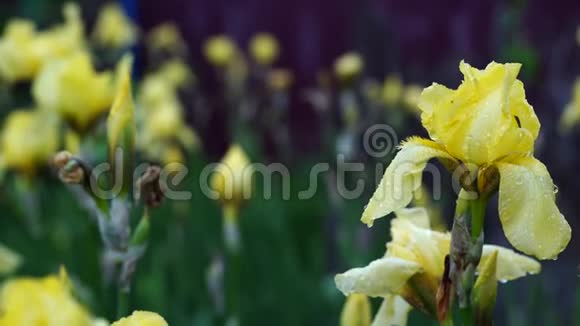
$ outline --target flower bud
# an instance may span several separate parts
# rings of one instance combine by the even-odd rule
[[[479,275],[475,283],[473,290],[473,299],[474,311],[478,326],[479,325],[491,325],[493,320],[493,315],[497,292],[498,281],[496,277],[498,251],[494,251],[491,255],[491,257],[485,260],[484,264],[479,268]]]
[[[132,62],[131,56],[126,56],[122,60],[117,69],[117,91],[107,122],[107,137],[108,141],[110,162],[113,166],[113,172],[122,174],[123,180],[121,194],[127,194],[132,183],[131,179],[134,153],[135,131],[134,106],[131,87],[131,78],[130,74]]]

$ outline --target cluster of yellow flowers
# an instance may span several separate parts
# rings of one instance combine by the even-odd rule
[[[138,148],[142,150],[148,158],[161,161],[165,164],[177,162],[184,162],[184,151],[191,151],[199,146],[198,136],[185,122],[185,111],[179,99],[179,92],[190,89],[195,81],[194,77],[187,64],[181,57],[176,55],[172,58],[163,62],[156,70],[146,75],[138,91],[137,100],[140,110],[137,118],[138,128]],[[153,52],[162,49],[175,49],[182,39],[177,29],[172,25],[165,24],[153,29],[150,33],[148,38],[153,41],[148,43],[149,51]]]
[[[393,212],[398,216],[391,221],[391,240],[387,245],[385,256],[362,268],[355,268],[336,276],[336,285],[348,297],[342,319],[359,320],[361,325],[370,325],[368,302],[362,295],[385,298],[373,323],[404,325],[411,306],[443,322],[454,294],[450,298],[449,286],[459,291],[468,283],[471,304],[493,310],[497,281],[507,281],[540,271],[540,264],[534,260],[498,246],[483,245],[481,229],[477,229],[489,197],[499,190],[499,214],[507,240],[518,250],[541,259],[555,258],[567,245],[571,237],[571,229],[556,205],[554,185],[545,166],[533,156],[535,140],[539,134],[540,124],[531,105],[526,101],[523,83],[517,79],[521,65],[512,63],[502,64],[492,62],[483,70],[479,70],[462,61],[459,67],[465,79],[456,91],[435,83],[421,92],[418,106],[421,111],[422,124],[427,130],[431,139],[412,137],[401,144],[399,152],[389,166],[363,213],[361,220],[371,227],[375,219]],[[405,208],[421,188],[422,172],[431,158],[440,158],[455,176],[460,175],[459,182],[463,189],[459,196],[453,234],[432,230],[426,208]],[[469,285],[469,276],[461,276],[461,284],[449,284],[456,281],[453,273],[464,273],[465,258],[453,253],[464,246],[469,251],[456,254],[476,255],[478,275],[475,284]],[[470,209],[471,224],[464,237],[460,227],[465,209]]]
[[[414,83],[405,84],[399,74],[393,73],[387,75],[382,83],[364,74],[365,63],[361,55],[355,52],[347,52],[336,59],[334,63],[334,74],[340,86],[341,97],[339,101],[346,125],[354,126],[362,118],[361,113],[365,111],[362,107],[369,107],[373,109],[373,115],[384,115],[384,119],[397,129],[402,129],[403,118],[409,113],[414,116],[418,117],[420,113],[418,103],[422,87]],[[358,93],[360,95],[352,96]]]
[[[117,82],[112,71],[97,72],[89,49],[79,8],[76,4],[69,3],[63,8],[65,22],[47,30],[38,31],[33,21],[19,19],[9,20],[0,42],[0,79],[8,85],[19,82],[32,81],[31,91],[35,108],[11,112],[5,121],[0,149],[2,166],[32,174],[39,167],[45,165],[49,157],[60,147],[59,120],[66,122],[70,129],[67,133],[67,137],[86,132],[107,112],[112,103]],[[94,31],[94,39],[103,46],[124,47],[132,44],[136,37],[136,29],[117,5],[109,5],[104,7],[99,16]]]

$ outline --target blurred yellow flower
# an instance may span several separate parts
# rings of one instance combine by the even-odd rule
[[[263,65],[269,65],[273,63],[278,57],[279,53],[279,44],[275,37],[268,33],[258,33],[251,39],[249,51],[254,60],[259,63]]]
[[[11,112],[7,117],[1,135],[1,146],[0,151],[4,167],[15,169],[28,174],[33,174],[38,166],[46,165],[58,148],[58,131],[56,119],[48,113],[36,110],[17,110]]]
[[[164,64],[155,72],[146,76],[139,90],[138,101],[143,113],[139,116],[138,131],[139,129],[138,146],[150,159],[159,160],[163,163],[183,162],[184,156],[180,149],[193,150],[199,145],[199,141],[194,131],[185,123],[184,110],[178,98],[177,90],[188,84],[194,79],[186,64],[179,60],[174,60]]]
[[[391,221],[391,240],[387,245],[387,249],[384,257],[371,262],[368,266],[360,268],[354,268],[334,278],[338,289],[346,295],[357,293],[363,294],[373,297],[383,297],[389,300],[390,304],[378,315],[391,311],[388,315],[402,320],[409,308],[397,301],[392,296],[399,296],[405,299],[412,306],[436,318],[436,294],[443,275],[445,256],[449,253],[451,238],[450,234],[431,230],[428,217],[423,208],[411,208],[397,211],[397,217]],[[541,267],[537,261],[516,253],[512,250],[493,245],[484,245],[481,259],[478,270],[487,265],[488,259],[493,258],[497,259],[495,273],[496,279],[503,282],[513,280],[529,274],[535,274],[539,272]]]
[[[178,89],[183,87],[188,86],[195,80],[194,76],[188,65],[181,59],[172,59],[163,63],[159,69],[153,74],[154,77],[158,77],[173,88]]]
[[[71,3],[64,6],[65,23],[43,32],[37,32],[35,24],[31,21],[20,19],[14,19],[9,21],[0,42],[0,77],[9,82],[13,82],[32,79],[47,62],[56,58],[61,58],[81,49],[84,44],[84,31],[78,6]]]
[[[571,99],[570,103],[566,106],[560,120],[560,131],[565,132],[569,131],[572,127],[580,121],[580,77],[575,82],[573,87]]]
[[[147,311],[134,311],[129,317],[125,317],[113,323],[111,326],[168,326],[168,324],[163,317],[156,313]]]
[[[212,190],[216,192],[220,201],[228,206],[238,207],[242,202],[250,197],[252,193],[252,179],[254,170],[246,154],[240,145],[234,144],[228,150],[220,163],[216,168],[210,179],[210,185]]]
[[[216,66],[221,67],[225,66],[232,62],[235,56],[237,51],[236,46],[232,40],[228,37],[224,35],[220,35],[209,38],[204,45],[204,54],[209,62]]]
[[[137,29],[129,17],[127,17],[122,8],[116,3],[110,3],[105,5],[104,5],[99,13],[93,34],[94,40],[101,46],[113,48],[123,48],[132,46],[137,40]]]
[[[374,220],[406,206],[412,199],[413,192],[421,185],[422,171],[429,160],[436,157],[476,173],[479,192],[486,191],[488,179],[499,178],[499,214],[506,237],[515,248],[542,259],[553,258],[565,248],[571,237],[570,227],[556,206],[553,182],[545,166],[533,156],[533,146],[539,132],[540,124],[532,108],[526,100],[523,83],[516,78],[522,65],[511,63],[506,64],[490,63],[484,71],[476,69],[462,61],[460,67],[465,79],[456,91],[439,84],[434,84],[423,91],[419,103],[422,121],[432,140],[413,137],[402,144],[398,153],[387,169],[376,191],[363,213],[362,221],[371,226]]]
[[[340,326],[371,326],[371,309],[370,302],[367,296],[363,294],[354,293],[348,296],[344,305],[340,318]]]
[[[22,261],[22,257],[15,252],[4,245],[0,244],[0,276],[12,273],[14,271],[21,265]]]
[[[113,76],[111,72],[96,72],[92,64],[89,54],[84,52],[78,52],[72,56],[62,59],[53,61],[46,65],[34,82],[32,91],[37,104],[42,108],[57,112],[78,131],[86,131],[96,120],[107,112],[112,102],[114,90]]]
[[[177,26],[172,23],[163,23],[153,28],[148,34],[146,40],[148,50],[154,52],[167,52],[179,56],[183,56],[187,52],[184,39],[182,37]]]
[[[401,100],[403,93],[403,84],[399,76],[395,74],[390,74],[392,75],[387,76],[383,84],[382,97],[386,105],[390,106],[397,105]]]
[[[280,91],[287,90],[292,84],[294,80],[292,73],[286,69],[272,69],[268,75],[268,85],[272,90],[276,90]]]
[[[403,104],[409,109],[413,112],[421,113],[418,106],[419,100],[423,89],[421,86],[414,84],[409,84],[404,88],[403,93]]]
[[[338,78],[343,81],[349,81],[354,78],[361,74],[364,66],[363,60],[359,54],[354,52],[349,52],[339,57],[335,62],[334,67],[335,73]]]
[[[86,309],[76,301],[71,293],[70,282],[64,271],[60,275],[56,275],[39,278],[30,278],[26,277],[10,280],[5,283],[0,291],[0,326],[24,326],[33,325],[60,326],[64,325],[87,326],[93,325],[92,317]]]

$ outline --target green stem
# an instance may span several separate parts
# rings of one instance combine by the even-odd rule
[[[223,209],[224,219],[223,218],[224,228],[224,238],[226,253],[225,281],[226,313],[225,317],[227,322],[239,323],[239,302],[241,265],[240,244],[238,221],[238,207],[231,205],[225,205]]]
[[[123,288],[124,287],[118,287],[117,300],[117,309],[116,313],[117,315],[117,319],[120,319],[127,316],[129,312],[129,292],[128,290]]]
[[[440,322],[440,326],[453,326],[453,319],[452,315],[453,315],[451,312],[447,314],[447,318],[444,320]]]
[[[476,242],[482,232],[488,198],[486,197],[482,197],[477,199],[470,201],[471,217],[471,236],[472,244]]]
[[[475,325],[475,319],[471,305],[471,301],[469,306],[464,308],[460,308],[459,312],[460,312],[461,321],[463,326],[471,326]]]

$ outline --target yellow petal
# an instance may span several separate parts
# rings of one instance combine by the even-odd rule
[[[0,243],[0,275],[10,274],[19,267],[22,261],[21,256],[5,246]]]
[[[373,321],[372,326],[383,326],[387,325],[392,326],[405,326],[407,323],[408,315],[412,308],[403,298],[397,295],[386,295]]]
[[[347,296],[353,293],[361,293],[372,297],[385,296],[398,293],[410,277],[421,270],[421,267],[416,263],[397,258],[382,258],[371,262],[367,267],[355,268],[351,269],[344,273],[335,276],[335,283],[338,289]]]
[[[134,311],[129,317],[125,317],[113,323],[111,326],[167,326],[168,324],[163,317],[156,313],[147,311]]]
[[[371,322],[371,309],[370,302],[367,296],[362,294],[356,294],[356,293],[348,296],[344,305],[342,312],[341,311],[340,324],[342,326],[370,326]]]
[[[541,268],[540,263],[533,259],[517,253],[509,249],[494,245],[484,245],[483,248],[481,260],[478,266],[478,271],[491,259],[493,255],[497,254],[496,279],[503,282],[506,281],[510,281],[527,275],[528,274],[536,274],[540,272]]]
[[[560,212],[555,203],[555,194],[553,182],[545,166],[539,161],[532,157],[521,157],[506,161],[502,161],[497,164],[500,175],[499,204],[499,214],[506,237],[515,248],[527,254],[535,256],[540,259],[555,258],[567,245],[571,237],[571,229],[564,217]]]
[[[41,108],[53,111],[58,113],[75,128],[84,131],[98,118],[105,114],[111,105],[114,89],[112,82],[112,74],[108,72],[96,72],[92,64],[89,52],[79,52],[60,60],[54,60],[45,65],[33,83],[32,92],[35,100]]]
[[[431,230],[427,228],[423,228],[413,223],[413,220],[397,217],[391,221],[391,236],[392,240],[387,245],[387,250],[386,257],[395,257],[400,258],[417,263],[427,275],[434,279],[440,279],[443,273],[445,256],[449,253],[450,241],[450,234]]]
[[[361,221],[372,227],[373,221],[408,205],[413,197],[413,193],[421,186],[422,174],[429,160],[436,157],[452,159],[444,150],[441,146],[431,141],[419,138],[412,138],[401,145],[401,149],[391,163],[387,168],[383,177],[365,209],[362,216]]]
[[[395,214],[397,218],[404,219],[409,221],[418,227],[426,229],[430,229],[430,221],[429,216],[426,209],[422,207],[413,207],[409,208],[403,208],[396,211]]]

